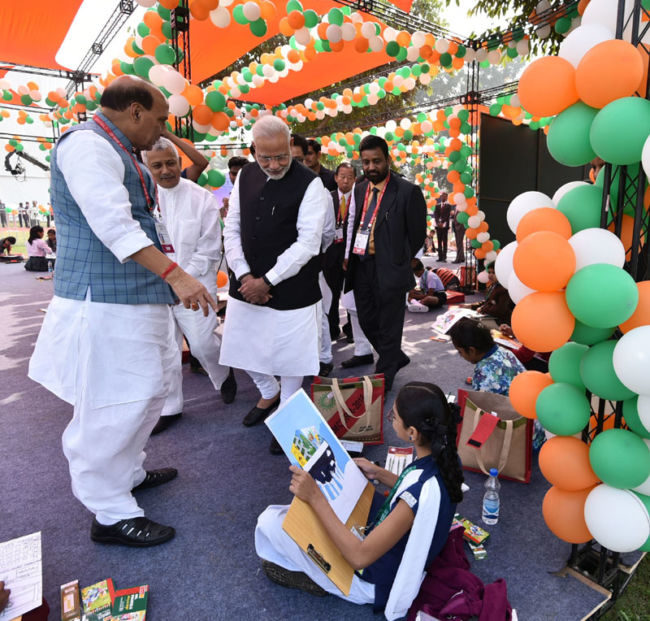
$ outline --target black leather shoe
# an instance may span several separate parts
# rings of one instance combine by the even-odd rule
[[[279,395],[272,404],[266,408],[260,408],[256,406],[252,408],[242,421],[245,426],[253,426],[258,424],[267,418],[279,404],[280,398]]]
[[[94,518],[91,528],[91,540],[101,543],[117,544],[135,547],[148,547],[157,545],[167,542],[175,536],[175,528],[159,524],[145,517],[136,517],[123,520],[109,526],[102,525]]]
[[[324,377],[328,377],[332,370],[333,370],[334,366],[332,363],[328,363],[320,362],[319,372],[319,376]]]
[[[282,448],[278,442],[277,441],[275,437],[273,437],[269,448],[269,452],[273,455],[280,455],[284,454],[284,452]]]
[[[178,473],[177,469],[173,468],[164,468],[161,469],[146,471],[146,477],[141,483],[133,488],[132,491],[137,491],[154,487],[167,483],[176,477]]]
[[[402,368],[406,366],[410,363],[410,358],[405,354],[403,354],[403,356],[397,366],[398,371]]]
[[[177,414],[165,416],[161,416],[151,432],[151,435],[155,435],[165,430],[169,427],[177,422],[182,416],[182,412]]]
[[[372,354],[360,356],[355,355],[341,363],[341,368],[351,368],[364,365],[371,364],[374,362],[374,358]]]
[[[234,371],[231,367],[228,376],[221,386],[220,391],[222,399],[225,404],[231,404],[235,399],[237,391],[237,384],[234,373]]]
[[[280,585],[290,588],[301,590],[320,597],[327,596],[328,592],[315,583],[305,573],[291,571],[284,568],[269,561],[263,560],[262,565],[264,571],[270,580]]]

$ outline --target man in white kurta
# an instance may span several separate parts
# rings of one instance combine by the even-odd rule
[[[202,283],[215,299],[217,291],[217,269],[221,248],[221,231],[219,206],[212,193],[189,180],[181,177],[181,167],[178,152],[167,138],[160,138],[150,151],[144,153],[144,158],[157,184],[159,211],[158,215],[168,234],[173,249],[167,255],[189,274]],[[177,304],[172,309],[176,326],[176,338],[178,345],[178,355],[168,396],[159,422],[154,430],[166,428],[171,420],[177,420],[183,408],[182,373],[181,361],[182,343],[184,335],[194,356],[198,359],[210,378],[216,390],[220,390],[225,403],[230,403],[234,400],[237,386],[232,370],[219,364],[221,342],[215,331],[218,321],[216,313],[209,313],[207,317]]]
[[[74,495],[95,515],[91,529],[92,540],[141,547],[162,543],[174,537],[174,529],[146,519],[131,491],[158,485],[176,476],[176,470],[145,471],[143,449],[164,404],[175,353],[170,305],[175,302],[172,290],[184,305],[207,310],[215,304],[207,289],[163,254],[152,214],[155,185],[147,169],[135,159],[132,148],[147,149],[161,136],[169,109],[162,92],[140,79],[125,75],[111,83],[101,96],[101,110],[88,122],[74,127],[61,137],[52,156],[52,200],[57,221],[58,243],[54,294],[30,362],[29,377],[74,406],[74,413],[62,437],[63,450],[68,461]]]
[[[224,241],[227,261],[233,273],[222,343],[220,364],[244,369],[250,374],[261,394],[261,398],[243,421],[248,426],[261,422],[280,401],[284,401],[301,387],[304,375],[317,375],[319,368],[319,346],[322,309],[318,284],[319,256],[327,205],[322,182],[306,168],[291,158],[289,129],[279,118],[267,116],[254,123],[253,134],[257,162],[244,167],[236,180],[225,225]],[[281,376],[281,388],[275,377]]]

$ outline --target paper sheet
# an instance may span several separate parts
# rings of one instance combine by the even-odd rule
[[[5,542],[0,544],[0,580],[5,581],[5,588],[11,590],[8,606],[0,615],[0,621],[9,621],[42,605],[42,567],[41,544],[41,531],[32,534]]]

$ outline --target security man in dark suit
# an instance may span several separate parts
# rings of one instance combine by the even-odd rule
[[[304,158],[304,164],[320,177],[323,184],[327,190],[334,191],[338,188],[334,178],[334,172],[321,165],[320,160],[321,146],[319,142],[313,139],[307,140],[308,149]]]
[[[401,349],[406,293],[413,287],[413,276],[410,265],[411,259],[423,245],[426,232],[426,203],[420,188],[390,171],[387,141],[378,136],[368,135],[360,142],[360,158],[367,182],[355,185],[355,218],[347,263],[346,291],[353,289],[360,325],[379,356],[375,372],[385,374],[386,389],[390,390],[397,372],[411,361]]]

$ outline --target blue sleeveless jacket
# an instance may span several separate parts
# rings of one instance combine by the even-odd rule
[[[84,300],[90,285],[92,302],[124,304],[174,304],[174,295],[169,286],[158,276],[132,260],[121,263],[93,232],[73,197],[57,164],[57,145],[51,156],[51,198],[57,229],[57,255],[54,294],[64,298]],[[106,133],[98,124],[91,120],[71,128],[59,140],[58,145],[75,131],[93,131],[109,142],[124,163],[125,173],[123,182],[129,194],[132,215],[157,248],[161,248],[155,228],[154,219],[148,207],[138,173],[132,160]],[[103,114],[97,113],[113,131],[127,149],[132,149],[131,141]],[[155,196],[155,185],[149,172],[144,165],[138,164],[142,170],[150,196]],[[97,176],[101,175],[103,171],[97,170]]]

